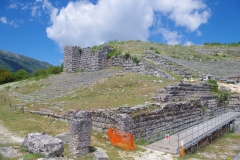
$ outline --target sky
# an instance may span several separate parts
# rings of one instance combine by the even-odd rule
[[[74,0],[70,1],[64,0],[0,0],[0,49],[27,56],[38,60],[47,62],[53,65],[60,65],[64,57],[63,49],[65,45],[76,45],[83,48],[90,46],[99,45],[112,40],[124,41],[125,40],[140,40],[172,45],[200,45],[206,42],[210,42],[231,43],[240,41],[240,0]]]

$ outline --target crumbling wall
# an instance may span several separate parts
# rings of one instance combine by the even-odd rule
[[[229,100],[227,105],[226,103],[227,108],[231,110],[240,111],[240,98],[239,94],[232,94],[234,95],[229,95],[228,99]]]
[[[89,149],[91,137],[92,123],[91,116],[91,112],[85,111],[80,111],[76,113],[73,113],[69,122],[69,150],[71,154],[72,155],[76,156],[80,156],[86,154],[90,152]]]
[[[77,46],[65,46],[64,49],[64,71],[67,72],[74,72],[79,70],[88,71],[96,71],[107,68],[109,67],[107,62],[106,55],[107,55],[110,48],[106,46],[102,47],[102,49],[98,50],[94,50],[91,48],[90,47],[86,48],[81,48]]]
[[[144,137],[146,133],[146,129],[152,128],[156,126],[163,128],[164,130],[175,129],[178,127],[184,126],[188,123],[192,123],[203,119],[203,117],[208,118],[215,116],[224,112],[226,107],[222,106],[218,106],[217,95],[210,94],[210,85],[206,83],[192,84],[179,83],[174,85],[165,87],[165,90],[157,91],[153,99],[160,102],[164,102],[163,104],[159,103],[140,105],[133,107],[127,107],[125,106],[113,109],[99,110],[93,111],[93,117],[92,115],[93,124],[93,128],[97,130],[103,130],[105,131],[111,126],[124,131],[128,133],[134,133],[135,138],[140,137]]]
[[[77,46],[65,46],[64,49],[64,72],[74,72],[79,70],[86,71],[97,71],[103,69],[109,68],[115,66],[121,66],[123,71],[126,72],[135,72],[141,74],[149,75],[153,75],[159,77],[170,79],[174,79],[173,77],[164,71],[163,71],[157,67],[149,64],[149,63],[142,61],[138,63],[134,62],[132,58],[130,57],[129,59],[125,59],[123,55],[119,55],[118,57],[114,57],[107,59],[107,53],[112,50],[108,46],[104,46],[100,49],[94,49],[89,47],[87,48],[81,48]]]
[[[64,49],[64,69],[63,67],[64,72],[73,72],[79,69],[79,63],[81,56],[79,49],[79,47],[77,46],[65,46]]]
[[[92,117],[93,125],[93,129],[98,130],[102,130],[106,131],[111,126],[117,129],[130,133],[134,134],[135,138],[140,137],[144,137],[147,129],[156,126],[164,127],[165,130],[183,125],[186,123],[190,123],[203,118],[203,111],[200,99],[190,100],[190,101],[174,103],[167,103],[163,105],[152,104],[150,105],[140,105],[133,107],[120,107],[116,109],[108,109],[107,113],[102,110],[94,111]]]

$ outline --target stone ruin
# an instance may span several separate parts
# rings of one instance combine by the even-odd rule
[[[91,112],[85,111],[80,111],[73,114],[72,114],[71,118],[69,122],[69,133],[70,131],[69,138],[69,150],[71,154],[72,155],[76,156],[80,156],[86,154],[90,152],[89,148],[90,144],[91,137],[92,123],[91,116]]]
[[[211,117],[222,113],[226,110],[226,106],[218,106],[217,95],[210,95],[210,85],[206,83],[194,84],[188,84],[180,83],[172,86],[165,87],[165,90],[157,91],[155,95],[151,98],[156,100],[156,103],[140,105],[134,106],[135,107],[123,106],[118,108],[106,109],[101,109],[90,111],[92,116],[88,115],[89,123],[91,118],[92,126],[92,130],[103,131],[107,131],[111,127],[115,128],[134,135],[134,138],[140,138],[146,136],[146,129],[155,127],[156,126],[163,127],[167,130],[176,128],[182,125],[189,123],[195,122],[204,118],[211,118]],[[75,116],[75,112],[70,113],[69,117]],[[87,128],[88,132],[91,128]],[[73,124],[76,124],[75,119]],[[70,120],[70,124],[73,122]]]
[[[69,149],[71,154],[75,156],[80,156],[90,152],[89,148],[91,137],[91,131],[94,130],[105,132],[111,127],[115,128],[122,131],[133,134],[135,139],[145,137],[147,133],[147,130],[151,129],[157,126],[161,128],[165,131],[171,130],[173,131],[182,128],[188,124],[193,123],[216,116],[223,113],[228,109],[237,110],[240,103],[240,99],[238,95],[233,95],[229,97],[229,103],[219,103],[217,100],[217,95],[212,95],[210,89],[211,85],[204,82],[197,84],[192,84],[180,83],[165,87],[165,89],[156,91],[152,98],[157,102],[151,104],[147,103],[143,105],[138,105],[133,107],[123,106],[118,108],[104,109],[99,109],[91,111],[73,111],[63,117],[69,121],[69,132],[67,136],[69,137]],[[97,153],[96,157],[102,155]]]
[[[187,69],[182,66],[175,63],[162,56],[152,52],[153,51],[147,51],[142,58],[139,63],[134,62],[134,60],[130,57],[129,59],[125,59],[123,55],[119,55],[118,57],[113,57],[108,60],[107,55],[112,49],[108,46],[104,46],[100,49],[95,50],[95,49],[89,47],[87,48],[81,48],[77,46],[64,46],[64,72],[70,72],[70,73],[78,71],[87,71],[91,72],[109,68],[115,66],[121,66],[124,72],[134,72],[146,75],[152,75],[163,78],[170,79],[174,79],[170,74],[160,68],[162,67],[175,73],[183,77],[191,77],[191,73]],[[148,61],[153,61],[156,65],[151,65]]]

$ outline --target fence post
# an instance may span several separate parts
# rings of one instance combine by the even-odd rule
[[[11,102],[10,100],[9,108],[11,111]]]
[[[178,152],[179,150],[179,134],[177,134],[178,136]]]
[[[22,104],[22,114],[24,114],[24,106]]]

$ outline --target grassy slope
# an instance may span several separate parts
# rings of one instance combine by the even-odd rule
[[[132,41],[125,41],[119,42],[115,41],[111,41],[103,45],[108,45],[114,48],[123,52],[124,53],[129,53],[137,56],[140,57],[145,53],[145,50],[151,50],[157,53],[171,57],[176,58],[178,58],[190,60],[192,59],[197,60],[201,59],[202,60],[211,60],[209,59],[216,60],[233,60],[237,58],[239,59],[239,55],[229,53],[227,54],[221,53],[209,55],[199,53],[194,50],[197,48],[204,48],[208,49],[217,48],[224,48],[222,49],[231,48],[235,48],[237,47],[226,46],[228,45],[216,46],[209,45],[207,46],[187,46],[171,45],[159,44],[152,42]],[[239,45],[238,48],[240,47]]]

